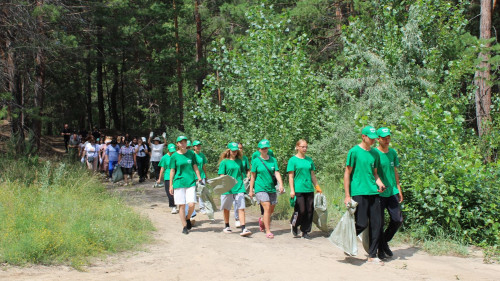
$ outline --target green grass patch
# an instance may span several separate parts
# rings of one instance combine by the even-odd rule
[[[154,228],[150,221],[136,213],[120,199],[108,193],[102,183],[96,178],[89,175],[87,171],[75,165],[60,164],[55,166],[48,161],[39,164],[37,159],[3,160],[0,168],[3,172],[0,178],[0,263],[8,263],[14,265],[21,265],[29,263],[40,264],[70,264],[76,268],[87,263],[90,257],[132,249],[139,244],[150,241],[149,234]]]

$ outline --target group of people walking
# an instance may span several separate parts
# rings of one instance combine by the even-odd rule
[[[152,131],[146,144],[145,138],[133,138],[129,141],[122,137],[99,139],[99,145],[91,134],[79,152],[80,157],[85,157],[88,167],[95,171],[98,164],[111,175],[116,164],[120,164],[124,174],[132,176],[132,168],[136,168],[140,177],[140,181],[144,181],[149,161],[154,170],[156,187],[164,184],[172,214],[179,213],[183,233],[187,235],[192,228],[196,202],[200,204],[200,212],[204,212],[204,203],[196,194],[197,183],[204,186],[207,182],[206,169],[207,159],[201,151],[202,141],[195,140],[192,144],[186,136],[179,136],[174,143],[167,144],[165,132],[161,137],[153,138]],[[368,262],[383,264],[382,260],[393,255],[388,243],[401,225],[403,220],[400,205],[403,199],[397,168],[399,163],[396,151],[389,147],[391,136],[389,128],[384,127],[377,130],[373,127],[367,126],[361,132],[362,141],[348,152],[344,177],[345,201],[346,206],[353,201],[358,202],[355,217],[356,236],[369,226],[370,242]],[[261,209],[261,216],[258,221],[260,230],[270,239],[274,238],[271,228],[271,217],[278,200],[278,193],[285,193],[278,163],[267,139],[263,139],[257,144],[258,150],[252,154],[251,161],[243,153],[242,143],[230,142],[220,156],[218,164],[218,174],[232,176],[237,182],[229,191],[221,195],[221,208],[224,220],[223,233],[232,233],[230,225],[230,210],[234,206],[235,226],[241,228],[240,236],[248,236],[253,233],[246,227],[245,204],[245,193],[257,200]],[[294,214],[290,220],[292,236],[309,239],[312,227],[314,207],[314,192],[323,193],[315,174],[316,168],[313,160],[307,154],[308,144],[306,140],[300,139],[295,146],[296,153],[288,160],[286,169],[290,190],[290,197],[294,204]],[[387,209],[389,214],[390,222],[384,232],[384,213]],[[372,147],[377,139],[378,147]]]

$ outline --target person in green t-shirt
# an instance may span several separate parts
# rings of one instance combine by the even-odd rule
[[[226,150],[220,155],[218,175],[227,175],[232,177],[238,181],[231,190],[221,195],[221,209],[223,209],[225,227],[223,230],[224,233],[232,233],[229,224],[230,209],[234,202],[236,210],[238,209],[242,230],[240,234],[242,236],[246,236],[251,235],[251,231],[245,228],[245,193],[246,191],[243,182],[243,173],[244,169],[241,154],[238,148],[238,144],[234,142],[228,143],[228,145]]]
[[[313,160],[306,155],[308,145],[306,141],[302,139],[297,141],[295,149],[298,153],[289,159],[287,166],[287,171],[289,176],[290,194],[291,198],[295,200],[294,213],[290,221],[291,225],[291,232],[294,237],[298,237],[298,226],[300,226],[300,230],[304,239],[311,239],[308,233],[311,232],[314,208],[314,190],[320,193],[322,193],[321,189],[318,184],[314,171],[316,170]]]
[[[345,198],[344,203],[347,205],[352,199],[358,203],[355,214],[355,221],[356,235],[359,235],[369,224],[370,230],[370,238],[369,257],[367,261],[383,265],[383,262],[377,257],[382,221],[380,199],[379,194],[385,190],[385,186],[378,176],[377,171],[380,167],[380,159],[379,155],[375,150],[371,148],[378,136],[374,127],[367,126],[362,129],[362,142],[354,147],[348,152],[344,177]]]
[[[379,147],[373,149],[379,154],[381,167],[378,171],[378,174],[386,187],[386,190],[380,194],[381,209],[382,215],[382,229],[378,252],[379,258],[383,258],[386,256],[392,257],[393,254],[388,245],[388,243],[393,237],[402,224],[403,220],[400,204],[403,200],[403,196],[399,179],[399,175],[397,169],[399,162],[397,152],[389,146],[391,139],[391,133],[389,128],[383,127],[377,130]],[[384,232],[384,214],[386,208],[390,217],[389,225]]]
[[[245,178],[246,176],[246,179],[244,179],[244,184],[246,181],[249,185],[250,173],[250,165],[248,157],[244,155],[244,149],[242,143],[238,143],[238,148],[242,155],[243,172],[242,173]],[[233,203],[234,212],[235,224],[237,228],[241,227],[241,223],[239,220],[239,212],[235,203]],[[263,214],[263,210],[261,206],[261,217]]]
[[[252,160],[251,169],[250,189],[249,194],[252,198],[255,190],[256,199],[261,203],[264,210],[263,221],[263,226],[264,226],[267,238],[274,238],[273,234],[270,230],[271,216],[277,203],[276,184],[274,178],[275,178],[278,185],[280,193],[284,192],[282,180],[278,167],[277,160],[273,157],[268,155],[268,151],[270,144],[268,140],[264,139],[259,142],[258,146],[260,154],[261,155]],[[258,222],[262,232],[264,230],[260,222]]]
[[[160,176],[156,184],[160,184],[163,177],[165,189],[168,198],[169,204],[170,209],[171,207],[171,212],[172,214],[176,214],[179,212],[176,207],[173,195],[169,193],[170,183],[170,159],[172,154],[176,152],[176,148],[174,144],[170,143],[167,147],[168,151],[161,159],[158,165],[161,169],[160,172]]]
[[[197,140],[193,140],[193,149],[196,155],[197,164],[199,169],[200,169],[200,173],[203,185],[206,185],[207,181],[206,170],[206,165],[208,161],[206,157],[201,151],[202,145],[201,141]],[[199,196],[198,198],[200,212],[204,214],[206,214],[204,201]]]
[[[261,211],[261,215],[259,218],[259,225],[261,229],[261,230],[265,228],[262,219],[264,214],[264,210],[261,203],[260,205],[259,203],[260,211]],[[258,150],[254,152],[251,157],[252,161],[260,156],[260,151]],[[273,151],[269,147],[268,151],[268,155],[275,158]]]
[[[170,156],[170,176],[169,191],[174,197],[175,204],[178,205],[179,213],[183,227],[182,233],[188,234],[192,226],[190,219],[195,207],[196,199],[196,180],[201,181],[201,176],[196,161],[196,157],[194,152],[187,149],[187,137],[183,136],[179,136],[176,141],[178,150]],[[188,212],[186,216],[185,207],[186,203],[188,206]]]

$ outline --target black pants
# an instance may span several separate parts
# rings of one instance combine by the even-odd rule
[[[148,157],[146,156],[142,157],[137,157],[137,168],[138,174],[140,179],[145,179],[147,173],[148,163]]]
[[[382,231],[380,241],[380,249],[384,249],[388,246],[388,242],[392,239],[399,228],[402,224],[403,218],[399,202],[399,195],[394,195],[390,197],[380,197],[381,207],[381,216],[382,214],[381,220],[382,224],[381,229]],[[384,215],[385,209],[387,209],[390,217],[390,221],[387,229],[383,232],[384,226]]]
[[[357,196],[352,196],[352,199],[358,203],[355,215],[355,219],[356,235],[358,235],[369,226],[370,227],[369,236],[370,241],[369,254],[370,257],[373,258],[377,257],[377,253],[379,246],[380,236],[382,228],[380,196],[376,195],[359,195]]]
[[[64,142],[66,153],[67,153],[69,152],[68,147],[70,138],[68,137],[69,138],[64,137]]]
[[[170,194],[169,189],[169,180],[166,180],[164,181],[165,189],[168,199],[169,203],[169,207],[173,207],[177,206],[175,204],[173,195]]]
[[[161,167],[158,166],[159,162],[157,161],[151,161],[151,165],[152,163],[154,170],[155,180],[156,182],[159,178]]]
[[[296,199],[294,211],[298,213],[297,219],[295,225],[296,227],[300,226],[300,231],[303,233],[307,233],[311,232],[313,218],[314,206],[314,192],[310,192],[306,193],[295,193]],[[293,214],[291,220],[293,220]]]

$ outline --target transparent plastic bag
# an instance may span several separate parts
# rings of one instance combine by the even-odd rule
[[[354,214],[356,209],[357,203],[353,200],[350,201],[347,207],[348,209],[343,216],[329,237],[329,241],[341,249],[347,254],[353,256],[357,255],[358,249],[357,244],[355,222],[355,218]]]
[[[327,208],[327,201],[326,196],[321,193],[316,193],[314,199],[314,206],[313,221],[316,226],[321,230],[324,231],[328,231],[327,222],[328,213]]]

